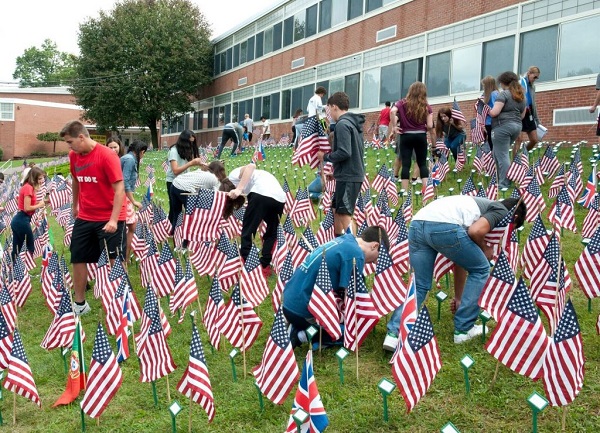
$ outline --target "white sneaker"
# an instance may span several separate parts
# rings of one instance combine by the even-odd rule
[[[84,305],[78,305],[74,303],[73,306],[73,310],[75,315],[79,316],[87,314],[91,311],[91,308],[87,302],[86,300]]]
[[[466,342],[483,334],[484,329],[483,325],[475,325],[467,332],[454,332],[454,344],[460,344]],[[487,333],[487,328],[486,331]]]
[[[383,345],[383,349],[390,352],[394,352],[395,351],[398,344],[399,338],[395,335],[391,333],[388,332],[384,340]]]
[[[416,183],[418,184],[422,184],[423,182],[421,178],[417,178]]]

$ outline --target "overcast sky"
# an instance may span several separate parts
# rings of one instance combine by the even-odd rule
[[[0,83],[14,82],[12,75],[16,67],[15,60],[28,48],[33,46],[40,47],[45,39],[51,39],[58,45],[58,50],[78,54],[77,35],[79,24],[91,17],[95,17],[99,10],[110,11],[118,1],[112,0],[4,0],[1,8],[3,18],[0,27]],[[198,6],[210,24],[213,31],[212,36],[216,37],[240,23],[280,2],[282,0],[260,0],[256,2],[249,0],[190,0]]]

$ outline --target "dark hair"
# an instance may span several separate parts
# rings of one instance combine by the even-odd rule
[[[122,157],[125,153],[124,147],[120,139],[116,137],[110,137],[106,142],[106,146],[107,146],[112,143],[116,143],[119,147],[119,151],[117,153],[119,157]]]
[[[391,102],[390,101],[386,101],[385,104],[386,107],[390,107],[391,106]]]
[[[147,143],[141,140],[136,139],[131,143],[129,147],[128,152],[134,152],[137,166],[138,175],[139,173],[139,166],[141,157],[140,153],[147,151],[148,147]]]
[[[43,170],[38,167],[34,166],[30,170],[27,175],[23,184],[27,183],[31,185],[34,189],[37,185],[37,183],[39,176],[45,176],[46,174]]]
[[[4,180],[5,178],[4,173],[0,172],[0,180]]]
[[[339,109],[343,111],[347,111],[349,108],[349,99],[347,94],[343,92],[337,92],[332,95],[328,98],[327,105],[336,105]]]
[[[513,99],[517,102],[522,102],[525,98],[524,92],[522,86],[520,85],[519,78],[513,71],[507,71],[501,74],[500,74],[497,81],[502,84],[506,85],[511,94]]]
[[[78,120],[74,120],[67,123],[60,132],[60,137],[65,137],[63,136],[68,135],[74,138],[82,134],[86,137],[89,137],[89,132],[85,126],[82,122]]]
[[[362,233],[360,237],[366,242],[377,242],[381,245],[383,244],[389,252],[390,245],[388,236],[385,229],[381,228],[378,226],[368,226]]]
[[[191,137],[195,136],[192,130],[186,129],[180,135],[175,145],[178,153],[181,158],[187,161],[191,161],[194,157],[195,153],[193,148],[196,147],[195,151],[198,152],[197,146],[193,146],[191,141]]]
[[[216,160],[211,162],[208,166],[208,171],[215,175],[220,182],[223,182],[227,177],[224,165],[221,161]]]
[[[298,108],[295,112],[293,116],[293,118],[295,118],[299,116],[303,113],[303,110],[300,108]]]
[[[436,137],[438,138],[442,138],[443,136],[443,129],[444,123],[441,117],[442,114],[446,115],[449,119],[452,117],[452,113],[449,107],[443,107],[439,109],[437,116],[437,120],[435,125]]]
[[[327,90],[322,86],[318,86],[315,91],[315,94],[320,94],[325,95],[327,94]]]
[[[233,211],[239,209],[244,205],[245,201],[245,197],[241,195],[235,199],[227,198],[222,215],[224,219],[228,219],[232,215]],[[219,189],[219,191],[228,192],[235,189],[235,185],[227,178],[224,178],[221,182]]]
[[[515,228],[518,228],[522,226],[525,220],[526,215],[527,211],[526,206],[523,200],[521,200],[514,198],[508,198],[500,201],[509,211],[513,209],[517,205],[513,218],[513,223],[515,224]]]
[[[266,114],[262,114],[260,118],[260,120],[266,119],[264,120],[268,119],[268,115]]]

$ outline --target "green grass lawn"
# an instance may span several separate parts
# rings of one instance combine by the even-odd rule
[[[409,415],[398,389],[389,397],[389,423],[382,420],[382,398],[376,386],[382,377],[392,378],[389,355],[381,347],[386,331],[384,317],[368,337],[356,356],[352,353],[344,362],[345,384],[340,384],[337,359],[330,348],[314,355],[315,376],[330,423],[330,432],[387,432],[392,431],[437,432],[450,420],[461,432],[522,432],[531,430],[531,412],[525,400],[534,390],[544,394],[543,385],[520,376],[501,366],[494,387],[491,382],[497,363],[484,349],[479,339],[460,345],[452,344],[453,324],[448,300],[442,305],[441,318],[437,321],[437,303],[432,295],[427,302],[441,351],[442,368],[428,392]],[[268,298],[257,310],[264,324],[257,342],[246,353],[247,374],[245,376],[242,355],[235,358],[238,380],[233,382],[228,342],[222,338],[220,351],[211,350],[205,330],[199,325],[214,393],[216,412],[215,420],[209,425],[204,411],[196,404],[191,408],[192,432],[284,432],[295,390],[283,405],[277,406],[265,399],[265,407],[261,413],[251,369],[259,363],[273,319],[271,303]],[[18,317],[21,334],[43,405],[41,409],[18,395],[16,399],[17,425],[12,425],[13,395],[4,389],[0,408],[8,432],[81,432],[79,403],[56,409],[50,407],[64,389],[66,378],[62,356],[58,351],[46,352],[39,345],[52,319],[40,292],[39,267],[33,271],[34,290]],[[182,405],[184,409],[177,419],[177,432],[188,431],[189,401],[176,391],[176,386],[187,364],[191,334],[190,319],[178,325],[176,318],[171,318],[172,333],[168,340],[177,368],[170,376],[157,381],[159,407],[154,406],[151,384],[140,383],[138,363],[134,353],[122,366],[123,384],[99,422],[86,417],[87,432],[167,432],[171,430],[167,394]],[[566,432],[595,432],[600,424],[600,365],[599,360],[600,340],[594,327],[600,310],[597,301],[592,302],[592,311],[588,313],[587,302],[575,280],[573,267],[583,248],[580,235],[565,231],[562,240],[562,251],[574,283],[571,296],[578,314],[584,342],[586,373],[583,390],[567,411]],[[267,149],[267,160],[259,165],[281,179],[286,175],[292,189],[310,183],[314,177],[312,171],[289,166],[291,151],[287,149]],[[100,301],[94,299],[90,291],[87,296],[94,311],[81,319],[88,338],[85,343],[86,363],[90,360],[97,321],[102,318]],[[155,198],[167,207],[163,170],[160,165],[166,156],[165,152],[147,153],[141,167],[150,162],[156,169]],[[539,415],[539,431],[560,432],[563,409],[549,408]],[[371,150],[367,150],[367,170],[372,180],[381,162],[389,165],[393,158],[392,150]],[[467,397],[460,360],[467,353],[476,361],[470,372],[471,393]],[[456,178],[466,179],[469,173],[467,169],[455,177],[451,172],[440,188],[439,194],[448,194],[448,187],[458,188]],[[134,265],[129,268],[135,291],[142,305],[145,290],[140,284],[139,269]],[[197,280],[202,308],[206,303],[210,282],[206,276]],[[226,160],[227,171],[250,160],[251,153],[247,150],[243,156]],[[584,186],[590,170],[591,148],[581,149],[584,166]],[[63,230],[51,218],[57,250],[63,253],[62,238]],[[576,221],[580,230],[586,210],[576,205]],[[306,345],[295,350],[300,369],[307,350]],[[559,158],[562,163],[569,159],[570,148],[560,148]],[[527,224],[520,241],[522,247],[532,224]],[[269,287],[275,286],[275,277],[269,277]],[[546,182],[542,191],[547,192],[550,182]],[[142,184],[147,173],[142,167]],[[115,349],[114,337],[108,338]],[[552,203],[546,197],[547,210]],[[415,212],[422,204],[414,203]],[[164,299],[161,307],[168,309]]]

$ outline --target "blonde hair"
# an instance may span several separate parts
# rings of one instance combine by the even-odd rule
[[[483,100],[485,103],[489,103],[491,96],[492,92],[497,90],[497,86],[496,81],[494,77],[490,75],[487,75],[489,76],[485,76],[481,81],[481,84],[483,88]]]

